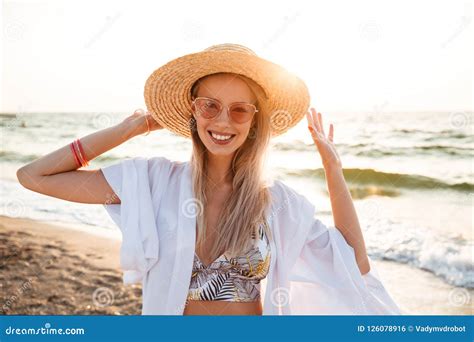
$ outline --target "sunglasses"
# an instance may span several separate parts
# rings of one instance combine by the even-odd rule
[[[204,97],[196,97],[192,102],[195,106],[197,113],[206,119],[212,120],[219,115],[222,111],[224,107],[221,102],[215,99]],[[236,102],[231,104],[226,108],[232,121],[239,123],[243,123],[247,122],[252,119],[253,115],[258,111],[255,105],[249,103],[243,102]]]

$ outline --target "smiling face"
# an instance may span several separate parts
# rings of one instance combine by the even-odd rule
[[[236,123],[228,116],[227,107],[231,104],[237,102],[244,102],[256,104],[256,97],[245,81],[234,75],[230,74],[216,74],[210,75],[201,80],[196,93],[196,97],[205,97],[215,99],[221,102],[223,108],[220,114],[212,119],[207,119],[198,114],[194,105],[192,107],[194,117],[196,121],[197,132],[202,142],[210,153],[216,155],[232,155],[246,140],[255,117],[244,123]]]

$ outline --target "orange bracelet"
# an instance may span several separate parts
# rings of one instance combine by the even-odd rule
[[[72,151],[77,165],[78,165],[78,168],[90,165],[85,157],[85,154],[79,139],[78,139],[74,141],[70,144],[70,146]]]
[[[72,142],[70,145],[71,150],[77,166],[79,169],[81,166],[81,164],[79,160],[75,150],[74,145]]]
[[[147,132],[146,134],[142,134],[145,136],[149,134],[150,132],[150,128],[148,120],[148,115],[145,116],[147,127]]]
[[[80,162],[81,162],[81,166],[84,166],[85,162],[84,164],[84,159],[78,145],[77,140],[75,140],[74,143],[75,149]]]
[[[83,166],[88,166],[89,164],[83,149],[82,145],[79,138],[78,140],[77,138],[77,144],[79,147],[79,148],[83,162]]]

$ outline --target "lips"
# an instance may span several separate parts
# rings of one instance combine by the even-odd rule
[[[214,133],[214,134],[226,136],[231,135],[231,136],[234,135],[236,135],[231,133],[225,132],[221,132],[212,130],[208,130],[209,133]]]
[[[211,131],[207,131],[213,142],[220,145],[228,144],[231,140],[232,141],[235,136],[235,134],[226,133],[222,132]],[[226,139],[223,138],[225,137],[229,137],[230,135],[230,138]]]

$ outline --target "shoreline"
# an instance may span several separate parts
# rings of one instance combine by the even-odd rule
[[[100,228],[95,232],[68,224],[56,223],[20,218],[12,218],[0,215],[0,287],[2,291],[0,314],[43,315],[65,315],[70,314],[141,315],[141,284],[123,285],[119,254],[121,241],[120,232],[104,232]],[[449,285],[431,273],[391,261],[373,260],[385,286],[395,301],[407,315],[473,315],[471,305],[474,291]]]

